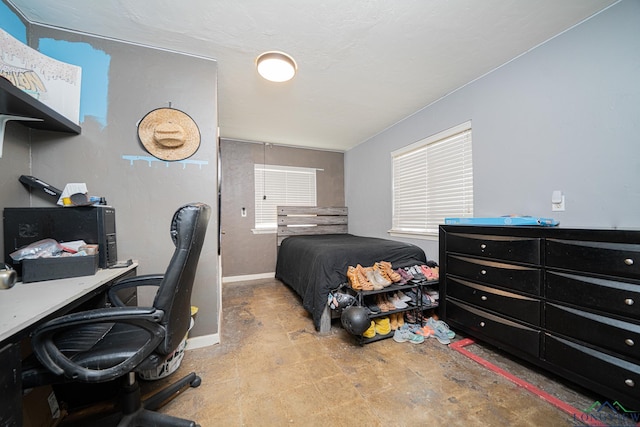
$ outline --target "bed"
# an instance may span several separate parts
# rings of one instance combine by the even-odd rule
[[[316,330],[322,333],[329,332],[331,325],[331,311],[326,304],[329,291],[348,281],[346,274],[348,266],[360,264],[364,266],[370,266],[379,261],[390,261],[394,268],[426,263],[426,257],[423,250],[415,245],[386,239],[358,236],[347,233],[347,208],[297,207],[278,207],[278,241],[279,245],[275,277],[291,288],[301,297],[303,306],[312,316]]]

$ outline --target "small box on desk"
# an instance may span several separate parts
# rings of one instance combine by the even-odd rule
[[[51,280],[82,276],[93,275],[97,272],[98,264],[98,255],[88,255],[86,256],[54,257],[49,258],[27,259],[22,260],[22,279],[23,283]]]

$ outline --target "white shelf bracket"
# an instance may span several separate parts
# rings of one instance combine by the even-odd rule
[[[3,151],[3,147],[5,131],[6,123],[11,120],[22,121],[41,121],[43,119],[18,116],[8,115],[4,114],[0,114],[0,158],[2,158]]]

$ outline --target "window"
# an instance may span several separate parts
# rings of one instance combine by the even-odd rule
[[[255,232],[275,232],[277,225],[277,206],[316,206],[316,169],[312,168],[294,167],[270,165],[254,164],[255,195]]]
[[[392,152],[393,195],[392,234],[437,235],[439,224],[443,224],[446,217],[473,217],[473,179],[471,121]]]

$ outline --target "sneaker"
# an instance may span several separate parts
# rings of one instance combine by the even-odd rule
[[[434,300],[430,294],[424,293],[422,295],[422,299],[423,303],[422,304],[423,308],[426,308],[431,307],[437,305],[436,301]]]
[[[431,289],[427,289],[425,292],[431,299],[437,302],[439,299],[439,294],[438,290]]]
[[[425,325],[426,326],[416,328],[413,332],[415,334],[423,336],[424,338],[428,338],[431,336],[435,335],[434,331],[429,326]]]
[[[427,294],[421,291],[420,296],[421,304],[423,308],[427,308],[433,306],[435,301]],[[405,295],[409,297],[413,305],[418,305],[418,292],[413,290],[405,290]]]
[[[408,307],[408,304],[400,299],[396,294],[394,294],[389,297],[389,301],[393,304],[396,309],[403,309]]]
[[[450,344],[451,340],[449,337],[449,330],[445,323],[441,321],[437,321],[431,318],[427,319],[427,326],[434,330],[434,335],[439,342],[444,345]]]
[[[411,280],[418,281],[422,281],[426,280],[425,276],[423,274],[419,265],[414,265],[416,266],[407,267],[405,270],[411,274],[411,275],[415,278]]]
[[[412,300],[411,297],[410,297],[406,295],[401,291],[398,291],[396,294],[399,299],[404,302],[408,302]]]
[[[373,301],[369,299],[365,299],[364,302],[365,307],[373,314],[379,314],[381,311],[380,307]]]
[[[411,332],[415,334],[417,331],[421,329],[421,328],[420,324],[416,323],[405,323],[405,328],[406,328]]]
[[[417,296],[416,292],[412,289],[408,290],[407,289],[404,293],[405,296],[409,298],[410,299],[404,302],[410,302],[414,305],[417,305]]]
[[[436,271],[436,270],[431,268],[426,265],[421,265],[420,268],[427,281],[433,281],[438,280],[438,275]]]
[[[394,341],[399,342],[397,343],[409,342],[413,344],[419,344],[424,342],[424,337],[420,335],[415,334],[409,331],[409,328],[401,327],[395,331],[393,337]]]
[[[405,282],[405,283],[413,279],[414,278],[412,274],[410,274],[407,270],[402,268],[398,268],[396,271],[397,273],[401,275],[401,276]]]
[[[431,327],[433,329],[435,329],[434,325],[435,326],[439,326],[445,331],[448,338],[451,339],[455,338],[455,332],[451,331],[449,325],[444,322],[445,321],[435,319],[431,316],[427,321],[427,325]]]

